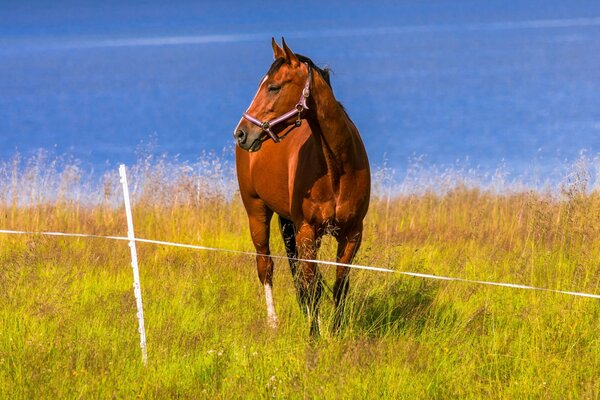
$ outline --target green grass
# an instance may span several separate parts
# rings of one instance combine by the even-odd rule
[[[600,302],[594,299],[454,282],[432,281],[398,275],[353,270],[347,317],[342,332],[335,337],[328,332],[334,315],[329,290],[322,300],[322,338],[311,342],[307,325],[297,305],[286,261],[276,260],[274,297],[281,324],[277,333],[266,328],[264,298],[252,257],[138,244],[148,343],[148,366],[142,367],[127,243],[106,240],[0,235],[0,398],[343,398],[600,398]],[[460,187],[442,194],[404,195],[391,200],[374,198],[366,221],[365,240],[356,262],[401,270],[539,286],[547,288],[600,293],[600,196],[572,185],[556,195],[537,193],[494,194]],[[244,209],[235,195],[230,201],[218,194],[199,195],[200,184],[152,175],[135,194],[134,220],[139,237],[252,251]],[[38,192],[12,193],[28,177],[18,176],[18,185],[6,185],[0,205],[0,226],[5,229],[51,230],[125,236],[127,227],[114,184],[92,193],[96,203],[60,195],[84,183],[58,184],[52,199]],[[334,241],[327,239],[319,258],[334,259]],[[273,253],[283,254],[281,239],[272,237]],[[332,281],[333,269],[320,267],[329,285]]]

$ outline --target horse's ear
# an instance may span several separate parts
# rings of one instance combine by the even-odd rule
[[[278,45],[273,36],[272,38],[272,44],[274,59],[283,58],[285,58],[285,54],[284,50],[280,47]]]
[[[285,53],[285,57],[288,62],[293,66],[295,66],[299,64],[300,63],[298,58],[297,57],[293,52],[287,45],[284,38],[282,36],[282,41],[283,49]]]

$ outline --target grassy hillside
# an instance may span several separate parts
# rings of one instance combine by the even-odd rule
[[[431,281],[399,275],[352,271],[349,310],[341,335],[328,334],[332,316],[331,293],[327,290],[322,302],[322,338],[311,343],[307,327],[295,300],[287,262],[276,261],[274,297],[281,324],[277,333],[266,328],[263,290],[258,283],[253,257],[171,248],[146,244],[138,244],[148,341],[148,366],[141,365],[127,243],[96,239],[0,235],[0,398],[362,398],[600,398],[600,302],[594,299],[452,282]],[[459,186],[441,192],[374,198],[366,221],[365,240],[356,262],[401,270],[539,286],[547,288],[600,293],[600,194],[586,190],[585,180],[575,179],[551,194],[538,192],[496,193]],[[223,178],[226,167],[212,165],[213,176],[198,176],[186,166],[150,166],[142,163],[131,172],[135,197],[134,220],[138,237],[252,251],[245,214],[237,196],[228,196],[232,184]],[[118,177],[107,174],[100,185],[86,182],[76,167],[63,169],[5,166],[0,175],[0,228],[126,235],[125,215],[120,206]],[[326,239],[319,258],[334,259],[334,240]],[[272,239],[273,253],[284,254],[279,236]],[[328,285],[332,284],[333,269],[321,267]]]

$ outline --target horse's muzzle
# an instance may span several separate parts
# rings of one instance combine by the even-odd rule
[[[251,152],[258,151],[261,147],[263,140],[263,135],[259,132],[247,131],[240,127],[234,132],[234,138],[238,146],[244,150]]]

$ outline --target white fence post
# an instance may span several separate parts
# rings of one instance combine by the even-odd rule
[[[119,170],[123,191],[125,207],[127,219],[129,244],[131,255],[131,265],[133,272],[134,283],[133,285],[136,302],[140,339],[140,344],[142,355],[142,361],[145,366],[147,363],[147,359],[146,338],[144,320],[142,297],[136,248],[133,221],[128,186],[125,165],[121,164]]]

